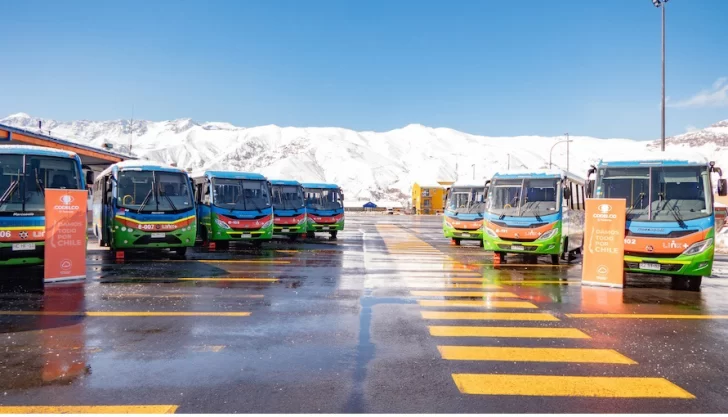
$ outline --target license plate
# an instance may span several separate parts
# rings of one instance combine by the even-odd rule
[[[250,234],[241,234],[241,238],[250,238],[253,236]]]
[[[152,233],[151,236],[151,238],[163,238],[165,237],[165,233]]]
[[[470,237],[470,234],[468,233],[462,233],[462,237]]]
[[[661,269],[660,264],[650,263],[640,263],[639,265],[639,269],[646,270],[660,271]]]
[[[321,230],[329,230],[329,227],[328,226],[325,226],[321,227]]]
[[[35,250],[36,246],[35,243],[14,243],[16,244],[12,244],[12,251],[18,251]]]
[[[511,248],[513,250],[519,251],[523,251],[524,249],[524,247],[519,245],[512,245]]]
[[[290,231],[290,229],[288,228],[283,228],[282,230],[281,228],[281,232],[286,233]]]

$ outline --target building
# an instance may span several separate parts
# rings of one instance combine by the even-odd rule
[[[440,214],[444,212],[445,197],[446,191],[446,186],[439,183],[421,182],[417,182],[413,184],[412,191],[412,207],[415,214]]]

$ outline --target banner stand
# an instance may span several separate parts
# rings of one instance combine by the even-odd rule
[[[86,278],[87,217],[87,190],[49,189],[45,188],[45,239],[44,282],[49,283],[82,280]]]
[[[582,285],[604,286],[616,288],[623,288],[626,281],[624,267],[624,244],[626,220],[626,199],[586,199],[585,229],[582,271]]]

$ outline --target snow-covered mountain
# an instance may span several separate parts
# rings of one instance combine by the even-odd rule
[[[36,131],[41,121],[43,133],[94,146],[110,143],[117,152],[128,152],[133,132],[132,150],[137,156],[193,169],[226,169],[259,172],[271,178],[337,183],[344,189],[347,200],[406,200],[415,181],[433,182],[439,180],[469,179],[474,177],[479,181],[505,168],[548,168],[550,151],[553,147],[553,165],[566,169],[566,142],[553,146],[566,138],[537,136],[491,137],[474,135],[445,128],[432,128],[415,124],[386,132],[361,132],[340,128],[306,128],[267,126],[245,128],[219,122],[198,123],[188,118],[159,122],[136,120],[131,124],[129,120],[60,122],[19,113],[0,119],[0,123]],[[590,165],[605,157],[634,156],[659,150],[659,144],[625,139],[601,139],[583,136],[571,136],[569,169],[583,176]],[[668,148],[690,148],[723,165],[728,171],[728,156],[722,142],[728,139],[728,120],[702,130],[688,133],[668,139]]]

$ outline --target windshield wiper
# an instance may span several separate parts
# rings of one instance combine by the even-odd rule
[[[669,206],[667,201],[663,207],[663,211],[666,206],[672,214],[675,219],[678,223],[678,225],[682,228],[686,228],[687,226],[684,221],[680,213],[679,209],[676,205],[671,207],[672,206]]]
[[[8,201],[17,188],[19,184],[19,181],[15,180],[14,180],[9,184],[9,186],[0,198],[0,206],[6,203],[7,199]]]
[[[43,185],[41,180],[39,178],[37,168],[35,171],[35,180],[36,186],[41,192],[44,196],[45,189]]]
[[[171,207],[174,211],[176,211],[178,210],[169,196],[165,193],[160,191],[159,194],[161,196],[165,197],[165,198],[169,203]]]
[[[148,202],[153,193],[153,189],[150,189],[138,209],[137,208],[138,212],[141,212]]]
[[[260,207],[255,203],[255,200],[251,200],[249,201],[259,213],[262,213],[262,211]]]
[[[635,203],[627,210],[626,215],[626,219],[631,220],[630,217],[630,215],[635,206],[635,205],[640,204],[644,200],[645,194],[646,193],[640,193],[638,201]]]

